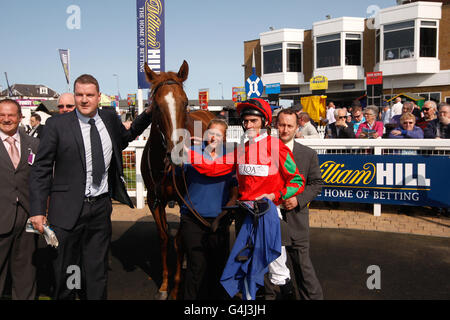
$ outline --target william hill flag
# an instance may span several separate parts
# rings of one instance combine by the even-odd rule
[[[67,83],[68,84],[70,83],[69,64],[69,50],[67,49],[59,49],[59,53],[61,61],[64,71]]]

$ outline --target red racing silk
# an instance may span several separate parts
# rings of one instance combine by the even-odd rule
[[[302,174],[300,174],[294,160],[291,150],[278,138],[264,134],[258,136],[252,140],[240,145],[231,152],[213,160],[207,159],[200,154],[193,150],[188,150],[188,158],[191,162],[191,165],[201,174],[214,177],[225,175],[236,169],[239,189],[240,200],[254,200],[263,194],[275,193],[275,198],[273,202],[278,206],[282,201],[297,195],[304,191],[305,180]]]

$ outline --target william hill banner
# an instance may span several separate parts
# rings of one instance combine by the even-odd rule
[[[321,193],[315,200],[324,201],[353,202],[419,206],[450,207],[450,189],[447,184],[450,179],[450,157],[440,156],[404,156],[332,155],[319,155],[320,168],[324,182],[324,186]]]
[[[164,18],[164,0],[137,0],[137,55],[138,87],[140,89],[148,89],[150,86],[145,77],[145,71],[144,67],[146,61],[152,70],[156,72],[165,71],[165,41]]]

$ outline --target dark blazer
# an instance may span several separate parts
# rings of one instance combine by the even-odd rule
[[[40,140],[43,131],[44,129],[44,125],[39,124],[36,128],[36,129],[31,135],[31,131],[29,135],[35,138],[39,138]]]
[[[339,131],[339,136],[337,133],[337,129],[335,123],[330,124],[327,129],[326,132],[326,138],[356,138],[354,131],[353,123],[347,122],[346,123],[348,127],[346,128],[341,128]],[[329,131],[331,131],[331,135],[330,137]]]
[[[29,177],[32,165],[28,164],[28,159],[30,152],[37,153],[39,143],[38,139],[28,136],[23,130],[19,130],[20,140],[21,158],[18,166],[15,170],[8,153],[2,141],[0,147],[0,205],[2,208],[0,212],[0,235],[11,232],[16,218],[16,199],[28,214],[30,212],[29,197]]]
[[[86,183],[86,164],[84,144],[79,121],[75,111],[65,114],[53,116],[46,121],[46,126],[31,174],[30,181],[30,194],[31,216],[45,215],[47,206],[47,199],[50,195],[50,201],[48,211],[48,218],[50,223],[64,229],[70,229],[76,224],[82,209]],[[151,116],[145,113],[137,117],[129,131],[125,129],[115,112],[108,109],[104,110],[99,109],[98,113],[105,125],[112,141],[113,153],[108,174],[109,193],[112,198],[131,207],[134,207],[125,189],[122,164],[122,150],[126,148],[129,142],[133,140],[146,129],[151,122]]]
[[[300,143],[294,142],[294,146],[293,151],[294,159],[299,171],[305,177],[305,187],[304,192],[296,196],[299,204],[294,210],[288,211],[286,213],[286,222],[281,222],[282,240],[283,245],[293,245],[304,242],[309,241],[309,211],[308,204],[318,196],[322,189],[323,182],[319,166],[319,163],[317,153],[311,148],[301,145]]]

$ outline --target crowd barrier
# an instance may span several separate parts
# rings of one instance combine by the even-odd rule
[[[346,157],[351,160],[358,159],[366,159],[359,156],[378,156],[383,155],[394,159],[394,168],[398,168],[396,162],[403,158],[394,158],[401,156],[409,162],[413,163],[415,158],[426,159],[443,160],[445,164],[450,164],[450,140],[438,139],[365,139],[298,139],[297,141],[316,150],[320,158],[322,154],[332,158]],[[129,146],[123,153],[125,178],[128,192],[131,197],[136,197],[136,206],[140,209],[144,208],[145,202],[146,192],[140,169],[142,155],[146,140],[137,140],[132,142]],[[243,132],[238,129],[234,130],[230,130],[227,136],[227,141],[239,141]],[[445,198],[450,199],[449,189],[447,185],[448,180],[442,182],[441,193],[442,191]],[[441,168],[431,168],[434,170],[442,173],[441,181],[445,179],[449,166],[446,165]],[[376,217],[381,215],[381,203],[373,203],[373,212]],[[383,179],[389,179],[386,173]],[[437,162],[440,167],[442,162]],[[398,175],[392,178],[398,179]],[[387,170],[387,167],[382,169]]]

